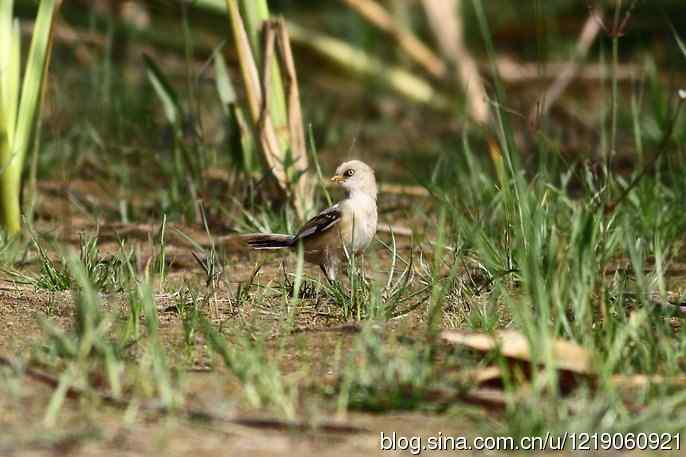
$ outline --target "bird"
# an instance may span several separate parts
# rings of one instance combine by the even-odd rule
[[[371,167],[359,160],[350,160],[339,165],[331,181],[341,186],[345,191],[345,198],[337,203],[325,209],[309,220],[294,235],[258,233],[243,235],[250,249],[260,250],[297,249],[302,246],[305,261],[319,266],[330,284],[335,282],[339,263],[349,257],[363,253],[370,244],[376,234],[378,217],[377,210],[377,186],[374,171]]]

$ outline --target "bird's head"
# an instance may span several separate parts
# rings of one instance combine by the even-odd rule
[[[349,194],[360,192],[369,195],[375,199],[377,195],[377,188],[376,181],[373,169],[361,161],[357,160],[352,160],[341,164],[337,169],[335,174],[330,180],[342,186]]]

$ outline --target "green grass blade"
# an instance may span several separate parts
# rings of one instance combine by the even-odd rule
[[[148,56],[143,55],[147,75],[150,82],[163,105],[164,112],[167,119],[171,124],[176,125],[180,120],[180,113],[182,112],[178,96],[169,82],[157,64]]]
[[[7,104],[4,107],[6,113],[8,142],[10,145],[14,143],[16,132],[19,101],[21,70],[21,39],[19,22],[15,20],[12,26],[10,42],[12,43],[10,51],[9,62],[7,68],[7,82],[5,95]]]
[[[2,223],[8,233],[12,234],[20,232],[20,211],[19,196],[21,165],[20,160],[13,160],[17,152],[15,148],[18,102],[18,96],[20,88],[20,35],[18,22],[12,22],[11,9],[2,9],[2,40],[8,39],[0,47],[4,48],[0,62],[2,69],[0,85],[0,134],[0,184],[1,194],[0,208],[2,212]]]
[[[686,56],[686,45],[679,35],[672,23],[669,23],[678,46],[684,56],[685,58]]]
[[[214,54],[216,88],[222,103],[222,108],[225,109],[225,114],[228,114],[228,105],[236,102],[236,96],[235,91],[230,79],[227,64],[220,50],[216,50]]]
[[[9,76],[8,72],[12,45],[12,14],[13,0],[8,0],[4,2],[0,2],[0,95],[1,93],[0,102],[4,108],[7,108],[7,102],[4,98],[8,95],[7,87]]]
[[[60,412],[66,398],[69,388],[73,386],[74,376],[73,369],[70,367],[61,374],[58,385],[50,399],[43,421],[46,426],[51,427],[55,426]]]
[[[249,36],[253,52],[257,59],[261,58],[262,50],[259,45],[260,41],[260,33],[264,21],[269,19],[270,13],[267,0],[240,0],[239,4],[239,8],[245,24],[245,26]]]
[[[13,126],[14,122],[10,121],[12,108],[10,105],[11,98],[9,89],[10,81],[10,62],[12,35],[12,0],[0,4],[0,177],[4,172],[5,164],[9,162],[11,140],[10,139],[14,132]]]
[[[12,145],[16,121],[18,102],[20,70],[20,34],[18,22],[12,19],[13,0],[9,0],[0,5],[0,108],[3,112],[0,121],[0,131],[6,135],[8,144]]]
[[[230,77],[228,67],[224,58],[219,49],[215,51],[214,58],[215,78],[217,91],[225,114],[228,120],[231,133],[230,136],[231,153],[233,158],[241,163],[243,170],[250,173],[255,173],[259,172],[259,165],[256,160],[256,146],[243,112],[237,103],[236,93]]]
[[[6,0],[0,3],[0,62],[4,63],[0,66],[0,78],[3,78],[5,67],[4,61],[7,63],[10,52],[10,47],[11,43],[10,39],[11,35],[12,20],[13,0]]]

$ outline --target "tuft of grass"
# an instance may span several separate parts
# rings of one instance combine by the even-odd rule
[[[125,291],[131,283],[135,277],[134,266],[134,251],[126,246],[126,242],[120,241],[119,252],[110,258],[103,258],[98,247],[98,232],[91,234],[81,233],[79,239],[79,258],[84,271],[93,287],[100,292],[109,293]],[[40,290],[45,290],[53,292],[65,291],[78,286],[68,266],[68,259],[71,253],[62,254],[58,260],[49,256],[44,246],[40,244],[34,235],[31,241],[37,252],[40,269],[37,275],[26,274],[16,270],[11,270],[7,272],[21,283],[29,284]]]
[[[9,266],[15,264],[20,259],[27,248],[27,243],[4,232],[0,232],[0,265],[5,265]]]
[[[187,347],[195,346],[196,338],[202,315],[200,309],[200,298],[195,290],[188,288],[183,288],[180,292],[175,306],[178,314],[181,318],[183,330],[184,342]]]
[[[208,320],[203,318],[201,322],[202,332],[211,350],[219,356],[228,370],[238,379],[243,388],[243,392],[250,405],[257,408],[271,407],[287,418],[292,420],[296,415],[297,393],[297,386],[287,382],[276,363],[267,356],[265,347],[262,342],[244,338],[233,344],[229,344],[223,336]]]
[[[355,344],[346,363],[337,391],[337,402],[339,413],[351,409],[379,412],[394,410],[432,409],[436,407],[431,401],[427,401],[431,390],[435,387],[435,373],[432,361],[432,349],[430,345],[419,344],[412,346],[396,345],[393,349],[373,325],[367,325],[355,340]]]
[[[409,260],[405,258],[398,253],[395,236],[392,236],[390,245],[381,240],[378,241],[391,257],[391,263],[384,276],[379,278],[376,274],[371,278],[367,276],[368,270],[378,271],[377,261],[365,262],[362,257],[349,256],[345,265],[345,274],[344,281],[339,280],[333,283],[326,282],[322,283],[316,282],[320,287],[316,289],[321,291],[323,296],[342,312],[343,318],[359,320],[385,320],[402,316],[416,309],[430,293],[431,286],[423,281],[417,281],[414,260],[414,253],[411,248]]]
[[[150,396],[158,400],[165,409],[172,411],[182,402],[183,396],[175,371],[171,368],[159,334],[159,320],[151,286],[145,279],[139,279],[130,291],[129,300],[130,317],[126,332],[117,332],[117,321],[111,312],[106,311],[102,298],[80,258],[74,254],[68,254],[65,260],[70,276],[74,282],[72,292],[75,308],[75,325],[70,331],[63,330],[46,319],[40,320],[48,336],[48,343],[36,355],[46,364],[60,370],[59,383],[47,407],[44,420],[47,425],[55,425],[69,388],[73,386],[84,392],[97,391],[119,399],[125,391],[136,396]],[[143,355],[133,365],[125,363],[125,353],[133,344],[141,346]],[[144,327],[139,327],[142,319]]]
[[[192,100],[184,103],[177,91],[162,70],[150,56],[144,54],[144,61],[147,77],[162,106],[167,123],[164,138],[165,148],[168,155],[173,160],[163,160],[159,162],[160,170],[172,181],[168,191],[162,192],[161,197],[163,201],[163,213],[171,212],[178,213],[191,222],[198,222],[197,197],[199,189],[203,182],[202,172],[206,165],[205,157],[208,153],[207,148],[202,144],[195,116],[185,105],[192,105]]]
[[[63,268],[62,264],[54,261],[49,257],[44,249],[34,238],[33,242],[35,247],[39,254],[40,260],[40,272],[38,276],[34,278],[29,278],[29,281],[38,289],[46,290],[55,292],[69,290],[72,285],[72,279],[68,270]]]
[[[103,258],[98,247],[98,232],[91,234],[80,234],[80,260],[90,281],[97,290],[105,293],[120,292],[126,291],[135,279],[135,273],[134,269],[135,261],[134,257],[135,253],[132,248],[128,248],[125,241],[120,241],[118,250],[116,254],[109,258]]]
[[[103,370],[110,390],[115,397],[122,395],[122,382],[121,377],[123,366],[120,356],[121,348],[109,336],[108,331],[111,324],[110,319],[103,309],[100,297],[90,280],[84,266],[76,255],[70,254],[66,260],[70,275],[73,279],[76,287],[73,292],[76,308],[74,331],[68,333],[44,319],[42,323],[49,336],[48,350],[67,364],[60,377],[59,385],[55,391],[48,406],[44,420],[47,425],[54,425],[70,386],[90,387],[91,375]]]

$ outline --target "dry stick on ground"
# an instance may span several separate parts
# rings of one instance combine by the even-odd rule
[[[555,80],[568,66],[570,62],[550,62],[542,64],[530,62],[518,62],[508,56],[498,56],[495,62],[497,71],[500,77],[504,82],[511,83],[527,83],[532,81],[549,80]],[[586,80],[593,81],[610,79],[606,66],[598,64],[587,64],[582,67],[577,68],[575,76],[576,80]],[[619,64],[614,77],[620,80],[626,80],[635,79],[640,71],[639,66],[634,64]],[[488,68],[489,63],[485,62],[479,64],[484,68]]]
[[[176,414],[190,420],[195,420],[218,423],[226,423],[248,427],[264,429],[287,430],[305,431],[309,430],[314,431],[318,430],[329,433],[364,433],[369,431],[363,428],[341,423],[325,422],[315,425],[311,425],[304,422],[282,420],[274,418],[241,417],[233,416],[223,416],[214,414],[207,411],[191,408],[170,409],[163,406],[146,403],[137,406],[140,411],[164,415],[171,414]],[[71,386],[67,389],[66,397],[70,399],[79,399],[88,395],[95,395],[106,404],[124,410],[129,410],[132,405],[130,400],[121,399],[100,390],[87,390]],[[48,373],[27,366],[22,372],[30,379],[48,386],[54,389],[58,387],[60,383],[59,379]],[[15,369],[20,365],[14,360],[0,355],[0,366],[5,366]]]
[[[406,54],[426,71],[433,76],[439,79],[445,79],[448,75],[448,68],[444,61],[422,42],[410,31],[401,26],[391,15],[387,10],[373,0],[341,0],[348,6],[381,30],[393,37]]]
[[[592,10],[583,27],[576,44],[573,58],[567,63],[553,83],[545,93],[540,101],[531,111],[529,115],[529,125],[535,125],[538,117],[547,113],[551,107],[559,98],[575,77],[579,70],[581,61],[587,56],[590,48],[602,27],[602,12]]]
[[[292,334],[311,333],[335,333],[337,332],[349,334],[355,334],[360,333],[363,329],[362,325],[355,323],[346,323],[337,326],[325,327],[315,327],[311,328],[307,327],[294,328],[290,333]]]
[[[464,34],[462,4],[461,0],[422,0],[428,21],[437,40],[443,55],[456,66],[457,74],[465,92],[469,113],[473,120],[481,124],[487,123],[490,118],[490,113],[485,89],[482,83],[475,60],[468,51],[464,42]]]
[[[383,223],[379,223],[377,227],[377,233],[385,233],[392,234],[396,236],[411,237],[414,233],[412,229],[408,227],[399,225],[394,225]]]

